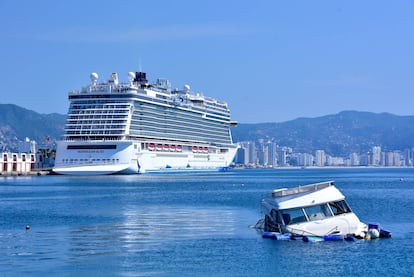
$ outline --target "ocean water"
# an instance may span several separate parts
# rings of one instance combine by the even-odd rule
[[[0,178],[0,276],[414,276],[414,169],[289,169],[285,170],[235,170],[230,172],[187,175],[153,175],[74,177],[62,176],[8,177]],[[305,243],[301,241],[276,241],[262,238],[251,226],[260,218],[260,201],[271,190],[282,187],[288,187],[333,179],[358,217],[365,222],[378,222],[393,233],[393,238],[369,241]]]

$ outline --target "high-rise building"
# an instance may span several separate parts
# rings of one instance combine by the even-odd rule
[[[401,152],[399,151],[394,151],[393,154],[393,160],[394,166],[401,166]]]
[[[411,166],[413,165],[413,161],[412,150],[408,149],[405,149],[404,152],[404,165],[407,166]]]
[[[257,148],[257,155],[258,163],[259,165],[268,166],[268,145],[262,141],[259,141],[259,144]]]
[[[381,147],[379,146],[376,146],[372,147],[372,165],[377,166],[379,166],[381,161]]]
[[[278,147],[277,150],[277,154],[278,166],[286,166],[287,164],[287,151],[285,147]]]
[[[267,152],[268,156],[268,165],[273,166],[277,166],[277,151],[276,153],[277,148],[277,144],[273,142],[268,142],[267,146],[268,150]]]
[[[315,155],[315,165],[318,166],[324,166],[326,162],[325,151],[323,150],[316,150]]]
[[[314,162],[314,158],[313,155],[306,153],[298,153],[296,157],[297,161],[297,165],[300,166],[313,166]]]
[[[360,164],[359,155],[356,153],[351,153],[350,156],[350,165],[353,166],[359,166]]]

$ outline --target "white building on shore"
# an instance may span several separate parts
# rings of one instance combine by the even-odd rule
[[[35,171],[36,155],[33,153],[17,153],[3,152],[0,157],[0,175],[11,175],[16,174],[16,175],[20,174],[24,175],[29,173]]]

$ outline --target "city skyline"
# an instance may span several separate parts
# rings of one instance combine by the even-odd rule
[[[409,35],[414,24],[414,3],[407,1],[356,1],[336,2],[328,1],[284,3],[275,1],[259,1],[253,4],[246,1],[210,1],[203,3],[195,1],[161,1],[143,2],[127,0],[116,3],[105,1],[19,1],[2,0],[0,4],[2,29],[0,38],[2,67],[0,73],[3,93],[1,103],[12,103],[40,113],[55,113],[66,114],[68,106],[67,92],[89,84],[89,74],[96,71],[102,79],[107,79],[111,72],[117,72],[122,80],[126,80],[128,72],[143,69],[152,82],[159,77],[167,77],[175,88],[189,84],[193,90],[227,102],[232,112],[232,118],[242,123],[282,122],[301,117],[315,117],[347,110],[392,113],[398,115],[412,115],[414,58],[412,51],[414,40]]]
[[[392,166],[397,167],[414,165],[414,146],[408,149],[399,149],[383,151],[380,146],[373,146],[369,152],[363,153],[359,153],[353,152],[348,154],[348,157],[344,156],[335,156],[327,154],[323,149],[314,150],[314,154],[310,153],[295,152],[294,148],[287,146],[280,146],[274,142],[261,139],[257,141],[247,141],[239,142],[240,147],[235,157],[234,162],[236,166],[261,167],[289,167],[293,166],[312,167],[339,166],[351,167],[364,166]]]

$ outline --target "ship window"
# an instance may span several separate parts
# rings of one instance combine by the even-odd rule
[[[67,149],[74,150],[82,150],[99,149],[116,149],[116,145],[69,145],[68,144]]]
[[[280,225],[279,225],[273,221],[273,220],[269,215],[265,215],[264,226],[264,231],[269,232],[281,232]]]
[[[331,202],[330,201],[329,206],[334,214],[335,215],[339,215],[344,213],[348,213],[352,212],[345,200],[340,200],[342,201]]]
[[[276,210],[272,209],[271,214],[270,212],[272,220],[278,224],[283,224],[283,223],[280,212]]]
[[[296,208],[298,209],[293,209],[283,210],[282,213],[282,217],[284,221],[285,225],[291,224],[295,224],[308,221],[307,220],[307,219],[302,208]]]
[[[265,215],[264,224],[264,229],[265,231],[276,232],[282,232],[281,227],[282,224],[283,226],[283,221],[282,221],[280,212],[274,209],[272,209],[270,213]]]
[[[312,221],[323,219],[332,215],[326,203],[322,205],[313,206],[305,208],[305,211],[309,220]]]

